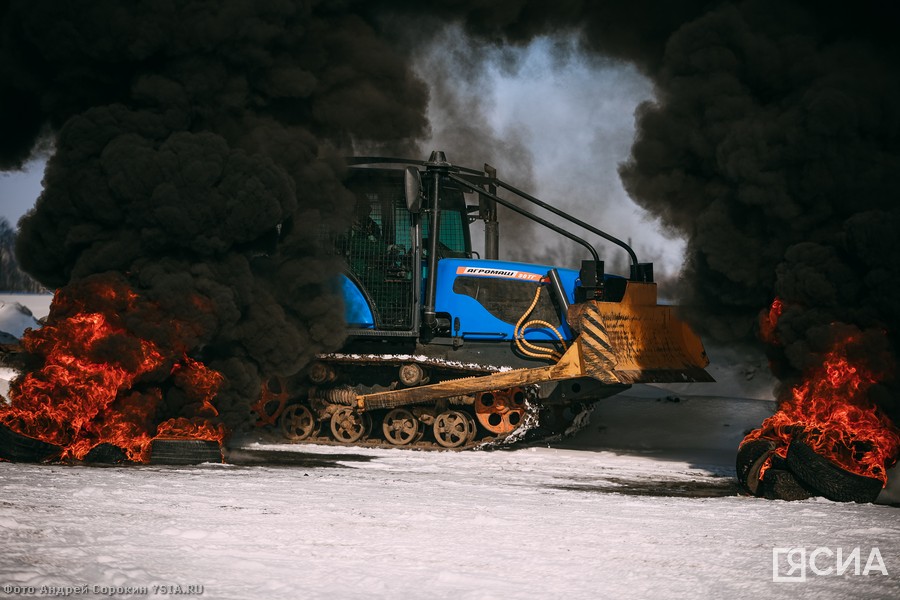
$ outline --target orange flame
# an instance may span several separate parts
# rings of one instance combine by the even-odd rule
[[[90,279],[56,292],[46,325],[40,329],[27,331],[23,337],[25,351],[44,359],[41,368],[18,377],[10,386],[10,405],[0,408],[0,422],[21,434],[63,447],[63,458],[82,459],[97,444],[106,442],[122,448],[129,460],[145,462],[149,457],[150,442],[157,435],[223,440],[226,433],[224,426],[213,422],[218,415],[214,401],[223,378],[219,373],[184,355],[185,348],[162,349],[153,341],[139,338],[125,326],[125,316],[138,313],[154,315],[154,307],[142,299],[120,277],[104,276]],[[183,391],[189,402],[179,408],[180,415],[161,415],[165,388],[171,382]],[[173,338],[177,340],[179,325],[173,323]],[[172,418],[157,426],[167,416]]]
[[[768,343],[777,343],[777,339],[775,331],[777,323],[785,308],[783,301],[779,298],[775,298],[770,307],[769,312],[760,315],[760,336],[762,340]]]
[[[886,470],[896,462],[900,451],[900,430],[874,403],[868,396],[869,389],[889,374],[873,371],[863,360],[850,358],[852,347],[862,343],[862,334],[851,334],[837,342],[825,356],[821,365],[808,370],[804,375],[801,383],[793,387],[789,396],[781,402],[775,414],[764,421],[760,428],[750,433],[743,442],[764,438],[780,442],[776,452],[784,458],[791,440],[799,434],[806,443],[819,454],[851,473],[887,481]],[[774,330],[784,305],[777,299],[763,322],[771,323],[771,328],[761,327],[761,333],[768,342],[774,343]]]

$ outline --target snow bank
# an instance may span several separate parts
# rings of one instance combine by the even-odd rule
[[[12,344],[17,342],[27,328],[41,327],[29,308],[20,303],[0,300],[0,344]],[[0,403],[4,402],[8,394],[9,382],[19,373],[14,370],[0,365]]]
[[[42,319],[49,315],[49,311],[53,296],[52,294],[39,294],[9,293],[7,294],[0,294],[0,303],[7,304],[20,304],[28,308],[36,319]]]
[[[9,302],[0,300],[0,344],[12,344],[17,342],[27,328],[38,328],[40,325],[29,308],[18,302]],[[4,402],[8,394],[9,382],[19,373],[14,370],[0,365],[0,403]]]
[[[0,294],[0,344],[15,344],[27,328],[38,328],[42,325],[35,317],[42,318],[49,314],[49,308],[53,296],[49,294]],[[0,403],[4,400],[8,394],[9,382],[19,373],[14,370],[0,365]]]
[[[23,335],[26,328],[38,328],[40,325],[29,308],[21,303],[0,301],[0,343],[13,343]]]

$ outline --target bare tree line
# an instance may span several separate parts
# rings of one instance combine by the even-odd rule
[[[41,285],[20,269],[16,260],[14,251],[16,236],[16,232],[7,219],[0,217],[0,292],[11,292],[38,293],[47,291]]]

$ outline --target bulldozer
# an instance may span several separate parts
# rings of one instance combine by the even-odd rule
[[[572,429],[593,403],[641,383],[713,381],[704,369],[709,362],[700,338],[676,313],[676,307],[659,304],[652,263],[640,262],[629,244],[499,179],[496,170],[487,164],[480,170],[450,164],[443,152],[435,151],[427,161],[379,157],[350,157],[346,186],[358,198],[353,226],[327,239],[327,247],[342,258],[344,269],[337,284],[344,302],[348,336],[340,351],[320,355],[301,377],[300,386],[270,379],[257,406],[263,422],[277,426],[288,441],[430,449],[462,449],[526,438],[530,435],[553,436]],[[503,207],[583,247],[586,258],[575,268],[500,260],[498,207]],[[589,233],[625,250],[631,263],[628,274],[608,274],[596,248],[572,231]],[[470,225],[481,220],[484,226],[483,256],[473,249]]]

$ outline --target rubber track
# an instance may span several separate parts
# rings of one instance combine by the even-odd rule
[[[309,444],[333,446],[348,448],[354,447],[399,450],[438,451],[461,451],[479,448],[487,448],[502,445],[511,434],[501,436],[484,438],[453,448],[444,447],[435,442],[425,440],[401,446],[394,445],[380,439],[372,438],[351,444],[345,444],[337,441],[328,436],[311,437],[305,440],[296,441],[287,443],[299,445]],[[518,429],[512,433],[519,433]]]

